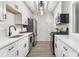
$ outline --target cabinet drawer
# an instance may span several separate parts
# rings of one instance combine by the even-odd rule
[[[76,52],[68,46],[64,44],[63,45],[63,50],[64,54],[68,57],[77,57],[78,56],[77,53],[78,52]]]
[[[69,48],[69,47],[64,44],[63,45],[62,47],[64,52],[68,52]]]
[[[69,57],[78,57],[78,53],[72,49],[70,47],[69,51],[68,49]]]
[[[24,43],[25,41],[26,43],[26,37],[24,37],[20,39],[17,43],[19,45],[23,45]]]
[[[56,41],[57,43],[58,39],[55,35],[55,43]]]
[[[0,57],[7,57],[12,56],[10,55],[14,52],[16,45],[16,43],[13,43],[1,49],[0,50]]]

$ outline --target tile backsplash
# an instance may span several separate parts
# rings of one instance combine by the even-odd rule
[[[63,24],[65,25],[60,25],[56,26],[55,31],[57,27],[59,30],[59,32],[62,28],[65,32],[66,28],[70,28],[68,26],[70,25],[67,24]]]

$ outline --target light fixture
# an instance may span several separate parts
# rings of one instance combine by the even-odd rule
[[[44,5],[43,1],[40,1],[38,5],[38,9],[40,12],[42,16],[44,13]]]

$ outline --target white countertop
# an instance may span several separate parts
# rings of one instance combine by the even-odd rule
[[[1,38],[4,40],[0,40],[0,49],[6,46],[7,46],[12,43],[19,40],[24,37],[29,35],[33,33],[31,32],[27,32],[29,33],[22,33],[22,36],[21,37],[13,38],[5,37],[7,38]]]
[[[59,40],[63,41],[63,43],[65,43],[67,45],[76,52],[79,53],[79,40],[75,39],[77,38],[72,38],[71,36],[67,35],[54,35],[59,38]]]

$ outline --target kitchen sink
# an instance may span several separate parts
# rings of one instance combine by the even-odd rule
[[[11,38],[17,38],[23,36],[21,35],[16,35],[14,36],[9,37]]]

